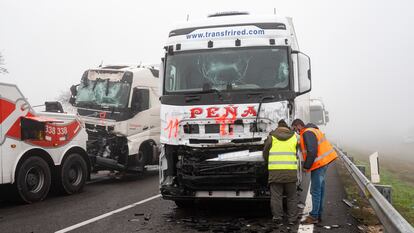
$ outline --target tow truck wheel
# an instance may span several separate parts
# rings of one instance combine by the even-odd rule
[[[37,156],[32,156],[23,161],[23,162],[19,167],[17,174],[16,181],[16,185],[17,191],[22,200],[27,203],[31,203],[43,200],[47,195],[49,191],[51,184],[51,172],[49,167],[46,161],[41,158]]]
[[[83,189],[87,178],[87,165],[84,159],[78,154],[74,153],[69,155],[65,160],[60,170],[59,179],[59,183],[61,191],[66,194],[71,194],[79,192]]]

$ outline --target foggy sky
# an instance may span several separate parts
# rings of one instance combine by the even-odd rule
[[[98,66],[101,62],[105,64],[134,63],[159,63],[163,47],[172,23],[185,20],[188,14],[190,19],[202,18],[211,13],[229,10],[242,10],[258,14],[272,14],[275,8],[278,15],[293,17],[301,51],[312,57],[313,97],[322,97],[330,113],[331,121],[326,129],[328,137],[342,145],[363,148],[396,155],[414,156],[414,103],[413,59],[414,55],[414,2],[409,0],[383,1],[328,1],[259,1],[247,3],[239,1],[112,1],[52,0],[36,1],[0,0],[0,51],[4,56],[9,74],[0,75],[0,82],[16,83],[33,105],[41,104],[46,100],[54,99],[73,84],[78,83],[84,70]]]

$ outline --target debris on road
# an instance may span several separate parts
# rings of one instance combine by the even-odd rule
[[[354,204],[350,201],[346,199],[341,200],[347,205],[352,208],[354,207]]]
[[[145,221],[149,221],[151,218],[151,214],[146,214],[144,218]]]
[[[178,224],[182,223],[186,228],[198,231],[199,232],[216,232],[231,233],[235,232],[250,233],[266,233],[275,232],[275,230],[279,230],[276,232],[296,232],[294,225],[290,226],[284,225],[277,225],[272,222],[270,218],[264,222],[262,218],[255,218],[249,219],[241,218],[219,219],[208,219],[196,217],[191,217],[175,219],[173,215],[165,215],[165,221],[169,223],[174,222]]]
[[[132,222],[139,222],[139,219],[130,219],[127,221]]]

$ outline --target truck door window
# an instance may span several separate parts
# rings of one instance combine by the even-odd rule
[[[136,113],[139,112],[149,109],[149,91],[148,89],[134,88],[131,104],[132,111]]]
[[[167,74],[167,83],[168,89],[173,89],[173,90],[175,89],[176,73],[176,67],[174,65],[170,65]]]

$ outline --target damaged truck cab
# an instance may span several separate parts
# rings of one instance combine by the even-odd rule
[[[132,173],[140,173],[144,171],[146,165],[158,164],[158,153],[160,127],[159,116],[160,110],[158,88],[159,84],[158,69],[153,67],[127,66],[106,66],[88,70],[84,72],[80,84],[71,88],[72,96],[70,101],[77,109],[78,114],[85,123],[88,136],[87,149],[94,171],[103,170],[114,170]]]
[[[179,205],[195,199],[212,198],[248,199],[253,200],[270,198],[267,183],[267,166],[262,157],[262,151],[265,140],[271,130],[275,129],[279,120],[284,119],[289,123],[295,118],[301,118],[309,122],[309,92],[311,88],[309,57],[299,51],[295,33],[291,19],[272,16],[256,16],[240,12],[228,12],[211,15],[205,20],[184,22],[174,28],[169,34],[160,74],[162,83],[161,114],[160,190],[163,198],[173,200]]]

